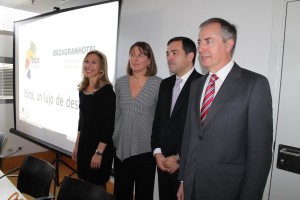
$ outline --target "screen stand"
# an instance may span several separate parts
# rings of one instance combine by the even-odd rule
[[[67,167],[71,170],[72,170],[71,174],[68,175],[71,176],[76,173],[78,172],[71,166],[63,160],[61,159],[62,157],[62,153],[58,152],[56,152],[56,158],[52,163],[52,165],[55,161],[56,172],[55,177],[55,184],[53,185],[60,186],[59,177],[59,164],[61,163]]]

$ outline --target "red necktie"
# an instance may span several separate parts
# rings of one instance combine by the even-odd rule
[[[205,91],[202,105],[200,113],[200,118],[202,125],[208,113],[210,107],[214,99],[215,91],[215,80],[216,82],[218,78],[217,75],[213,74],[212,74],[207,87]]]

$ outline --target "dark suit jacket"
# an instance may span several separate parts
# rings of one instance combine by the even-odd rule
[[[200,113],[200,100],[204,85],[208,75],[206,75],[192,83],[190,91],[190,98],[185,128],[182,146],[179,179],[183,181],[185,199],[191,199],[192,189],[194,185],[197,199],[206,200],[261,200],[269,171],[271,162],[272,152],[273,125],[272,120],[272,102],[269,84],[265,77],[256,73],[241,68],[235,63],[232,69],[223,83],[213,102],[202,127],[199,119]]]
[[[170,117],[170,112],[172,100],[172,92],[176,79],[176,75],[173,75],[165,79],[161,82],[158,98],[153,125],[152,131],[151,142],[152,149],[161,148],[164,156],[176,155],[177,153],[180,154],[182,139],[183,132],[184,128],[189,97],[190,86],[193,80],[197,79],[201,76],[195,69],[189,77],[183,87],[178,97],[171,116]]]

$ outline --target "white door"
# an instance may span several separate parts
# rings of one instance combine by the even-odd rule
[[[273,116],[277,118],[277,124],[274,124],[274,128],[276,136],[275,139],[275,153],[271,178],[270,193],[269,200],[300,200],[300,1],[286,1],[286,17],[284,34],[283,55],[281,74],[280,95],[278,106],[278,116]]]

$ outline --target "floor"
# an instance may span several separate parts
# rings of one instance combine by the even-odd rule
[[[10,158],[4,162],[3,161],[3,166],[1,169],[4,173],[8,172],[10,168],[11,169],[17,166],[21,163],[24,158],[24,156],[18,156],[20,157],[16,157]],[[68,176],[77,177],[77,175],[76,174],[72,174],[73,170],[68,167],[61,162],[59,164],[59,182],[61,183],[63,179],[64,176]],[[48,161],[49,162],[53,162],[54,158],[56,157],[51,155],[51,153],[45,153],[41,154],[33,155],[42,158]],[[70,159],[66,157],[63,159],[71,168],[76,168],[76,163]],[[111,193],[113,192],[113,184],[110,180],[106,185],[107,191]],[[53,196],[54,195],[54,181],[52,181],[50,192]],[[17,181],[17,177],[9,177],[9,178],[16,186]],[[57,195],[59,190],[59,186],[56,186],[55,189],[56,189],[55,194]],[[29,200],[33,199],[32,197],[25,195],[24,196]]]

